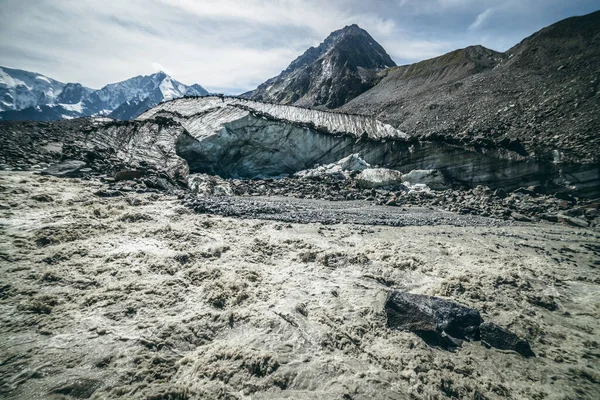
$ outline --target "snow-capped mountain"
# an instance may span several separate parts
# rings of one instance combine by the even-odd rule
[[[189,86],[175,80],[165,73],[161,72],[146,76],[139,76],[117,83],[109,84],[98,90],[89,89],[77,83],[63,83],[37,73],[0,67],[0,119],[11,120],[55,120],[97,115],[110,115],[114,118],[125,119],[135,118],[147,109],[163,101],[186,96],[199,96],[209,94],[204,88],[197,84]]]
[[[66,84],[37,73],[3,67],[0,67],[0,111],[19,111],[31,107],[42,105],[53,105],[61,103],[68,104],[73,104],[78,102],[94,91],[79,84]]]

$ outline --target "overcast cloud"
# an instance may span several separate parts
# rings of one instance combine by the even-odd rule
[[[267,79],[276,75],[309,47],[317,45],[332,31],[354,23],[367,30],[387,51],[399,65],[437,56],[454,49],[479,44],[500,51],[505,51],[527,36],[545,26],[570,16],[587,14],[600,8],[596,0],[267,0],[0,0],[0,65],[38,72],[64,82],[78,82],[93,88],[139,75],[148,75],[161,69],[186,84],[199,83],[210,91],[236,94],[252,89]]]

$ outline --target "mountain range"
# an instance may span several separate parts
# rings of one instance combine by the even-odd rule
[[[253,100],[371,116],[422,140],[439,140],[480,150],[501,145],[522,155],[588,163],[599,163],[600,133],[600,102],[598,95],[600,68],[600,11],[583,16],[565,19],[539,31],[505,52],[498,52],[478,45],[456,50],[435,58],[408,65],[397,66],[381,45],[357,25],[349,25],[330,34],[319,46],[310,48],[279,74],[241,96]],[[52,120],[92,115],[103,115],[123,120],[132,119],[160,102],[184,96],[207,95],[200,85],[186,86],[161,72],[148,76],[141,76],[93,90],[76,83],[65,84],[39,74],[5,68],[0,68],[0,119]]]
[[[40,74],[11,68],[0,67],[0,120],[34,120],[45,121],[76,118],[86,116],[108,116],[113,118],[126,120],[135,118],[144,111],[164,101],[185,96],[200,96],[209,94],[204,88],[197,84],[189,86],[175,80],[165,73],[161,72],[146,76],[139,76],[117,83],[109,84],[98,90],[88,88],[78,83],[63,83]]]

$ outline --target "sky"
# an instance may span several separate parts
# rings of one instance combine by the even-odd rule
[[[455,49],[477,44],[499,51],[505,51],[541,28],[568,17],[586,14],[600,9],[599,0],[100,0],[0,0],[0,65],[37,72],[63,82],[78,82],[94,89],[138,75],[147,75],[162,70],[185,84],[199,83],[213,93],[237,94],[253,89],[269,78],[277,75],[308,48],[319,44],[333,31],[354,23],[367,30],[386,50],[398,65],[406,64],[438,56]]]

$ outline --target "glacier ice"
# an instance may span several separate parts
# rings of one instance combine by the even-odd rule
[[[367,164],[399,170],[404,173],[414,170],[437,170],[438,178],[450,181],[458,181],[468,185],[482,185],[513,187],[538,183],[547,173],[547,166],[537,161],[509,153],[482,152],[441,142],[422,142],[389,125],[368,117],[279,105],[232,97],[208,96],[192,98],[184,98],[162,103],[138,117],[139,122],[159,118],[177,121],[185,130],[185,134],[178,140],[177,154],[185,159],[193,173],[206,173],[228,178],[278,177],[336,162],[353,154],[358,154]]]

